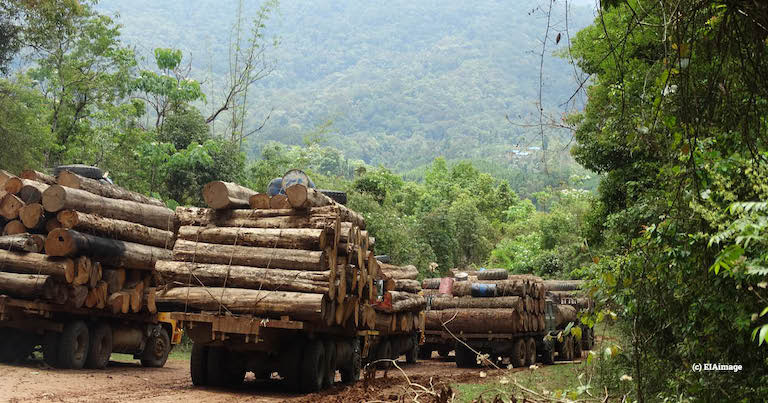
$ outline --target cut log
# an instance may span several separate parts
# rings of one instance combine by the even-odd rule
[[[50,295],[54,287],[53,278],[47,275],[36,275],[0,272],[0,294],[8,295],[12,297],[33,299],[40,298]]]
[[[286,196],[279,194],[270,198],[270,203],[269,205],[270,209],[288,209],[292,208]]]
[[[19,198],[27,204],[34,203],[40,203],[42,200],[42,193],[50,186],[39,182],[27,180],[22,180],[26,183],[21,189],[18,193]]]
[[[74,279],[75,269],[74,263],[71,259],[53,258],[49,256],[41,254],[33,253],[13,252],[5,250],[0,250],[0,271],[28,274],[38,274],[51,276],[58,280],[70,282]]]
[[[45,229],[46,233],[49,233],[55,229],[60,228],[62,228],[61,224],[55,217],[51,217],[51,218],[46,219],[45,225]]]
[[[260,224],[260,219],[269,218],[287,219],[286,216],[302,216],[303,222],[309,223],[309,219],[306,212],[286,209],[276,210],[259,210],[247,209],[225,210],[216,210],[208,208],[186,207],[177,207],[176,212],[180,225],[185,226],[185,225],[233,227],[268,228],[297,228],[300,226],[290,225],[285,225],[293,222],[282,222],[275,226],[264,226]]]
[[[450,309],[435,311],[431,310],[425,312],[425,328],[428,330],[444,330],[443,323],[452,332],[477,333],[487,334],[492,333],[516,333],[523,330],[523,321],[520,312],[514,310],[500,309]]]
[[[570,322],[574,322],[574,324],[578,324],[577,311],[575,307],[568,305],[557,305],[557,309],[555,311],[555,320],[557,328],[561,328],[565,326]]]
[[[123,290],[129,294],[130,302],[130,312],[137,313],[141,311],[143,299],[144,291],[144,282],[138,282]]]
[[[389,293],[393,295],[391,312],[398,312],[421,311],[426,307],[426,300],[423,296],[404,292],[393,291]]]
[[[569,291],[580,290],[584,285],[584,281],[580,280],[547,280],[542,283],[550,291]]]
[[[92,262],[91,272],[89,278],[89,288],[95,288],[101,280],[103,275],[103,271],[102,266],[100,262]]]
[[[173,260],[180,261],[207,263],[229,264],[270,268],[279,268],[292,270],[323,271],[328,270],[328,264],[327,257],[324,251],[311,251],[287,249],[237,246],[200,243],[180,239],[176,242],[173,252]]]
[[[26,234],[5,235],[0,237],[0,249],[28,252],[40,253],[42,249],[33,235],[24,233]]]
[[[517,296],[509,296],[505,297],[478,298],[466,297],[432,297],[430,304],[430,310],[436,310],[474,308],[485,308],[508,309],[513,309],[517,311],[522,311],[523,307],[522,298]]]
[[[164,284],[175,283],[192,286],[220,287],[225,285],[229,287],[248,289],[258,289],[274,291],[287,291],[317,293],[327,293],[329,272],[299,271],[213,264],[192,263],[169,261],[158,261],[155,269]]]
[[[337,203],[327,196],[316,190],[300,184],[290,185],[286,190],[286,195],[288,198],[290,205],[297,209],[305,209],[312,208],[313,214],[317,212],[325,212],[337,214],[344,221],[351,222],[362,229],[365,229],[365,222],[360,214],[344,206]]]
[[[477,276],[479,280],[506,280],[509,276],[509,272],[504,269],[490,269],[477,272]]]
[[[171,260],[171,251],[146,245],[109,239],[81,233],[73,230],[65,229],[56,229],[48,234],[45,246],[46,253],[51,256],[78,256],[83,255],[92,257],[96,260],[109,265],[145,270],[152,270],[157,260]]]
[[[143,299],[148,312],[153,313],[157,313],[156,298],[156,288],[150,287],[152,288],[146,288],[144,291]]]
[[[495,296],[526,296],[528,289],[525,281],[521,280],[500,280],[498,281],[470,282],[471,281],[458,281],[453,284],[453,296],[468,296],[472,295],[472,284],[491,284],[495,286]]]
[[[416,267],[411,265],[405,266],[399,266],[378,262],[381,274],[386,278],[391,278],[397,280],[402,280],[406,279],[415,280],[418,276],[418,271]]]
[[[82,285],[88,283],[91,273],[92,264],[89,258],[84,256],[80,256],[75,259],[75,276],[72,282],[73,285]]]
[[[89,291],[87,286],[81,285],[72,285],[69,289],[69,295],[68,304],[75,308],[81,308],[83,307]]]
[[[421,284],[417,280],[401,279],[399,280],[395,280],[394,291],[402,291],[412,293],[417,293],[421,291]]]
[[[27,233],[27,228],[18,220],[12,220],[5,225],[3,229],[3,235],[17,235]]]
[[[257,194],[257,192],[234,183],[219,181],[214,181],[206,184],[203,189],[203,197],[207,205],[214,209],[226,209],[249,208],[249,200],[251,196]]]
[[[8,220],[13,220],[17,218],[20,210],[24,207],[25,203],[21,199],[15,195],[10,193],[6,193],[0,200],[0,215]]]
[[[43,207],[40,203],[26,204],[19,212],[19,218],[26,228],[35,230],[37,229],[41,229],[45,226],[46,218],[45,211]]]
[[[225,227],[207,228],[188,226],[183,226],[179,228],[178,238],[183,240],[229,245],[251,246],[274,248],[313,250],[323,250],[326,246],[327,235],[324,229],[287,228],[283,229],[255,228],[245,228]]]
[[[130,191],[121,187],[102,181],[86,178],[68,171],[62,171],[57,178],[57,184],[63,186],[74,189],[79,189],[106,198],[124,200],[147,205],[151,205],[159,207],[165,207],[165,205],[161,200],[146,196],[140,193]]]
[[[72,210],[66,210],[57,213],[57,220],[61,223],[62,227],[95,234],[103,237],[132,242],[169,249],[172,249],[175,239],[174,232],[146,226],[128,221],[106,218],[91,214],[84,213]]]
[[[10,178],[12,178],[16,176],[12,174],[7,171],[3,170],[0,170],[0,190],[4,190],[5,184]]]
[[[201,310],[216,311],[222,308],[234,313],[244,313],[275,317],[288,316],[296,320],[302,320],[318,322],[327,317],[324,309],[326,296],[319,294],[251,290],[235,288],[221,288],[181,287],[158,292],[156,298],[157,304],[180,307],[186,306]]]
[[[46,211],[53,212],[58,212],[62,210],[73,210],[102,216],[102,217],[128,221],[156,228],[173,231],[176,226],[174,212],[168,208],[152,205],[138,203],[132,201],[113,199],[100,196],[81,190],[65,187],[58,185],[52,185],[43,194],[43,205]]]
[[[439,289],[442,278],[427,278],[422,281],[421,285],[422,289]]]
[[[25,170],[21,172],[20,177],[24,179],[32,180],[40,182],[48,185],[52,185],[56,184],[56,177],[38,171],[32,170]]]
[[[269,195],[262,193],[258,193],[253,195],[249,199],[249,204],[250,208],[255,209],[270,209],[270,199]]]
[[[374,330],[382,332],[387,333],[391,332],[391,328],[393,327],[393,322],[395,318],[395,315],[390,313],[378,313],[376,316]]]
[[[118,268],[106,269],[106,268],[102,270],[102,279],[107,285],[107,293],[110,294],[120,291],[124,288],[124,286],[126,279],[126,273],[125,269]]]
[[[120,291],[110,295],[108,298],[107,303],[113,314],[124,313],[128,313],[130,309],[130,295],[128,292]]]

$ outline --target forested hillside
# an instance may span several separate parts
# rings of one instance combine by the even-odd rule
[[[466,1],[394,1],[388,2],[308,0],[282,0],[264,30],[267,38],[279,37],[279,46],[267,48],[267,56],[275,62],[273,74],[258,82],[248,96],[249,114],[247,126],[256,127],[272,109],[271,119],[260,134],[249,142],[254,157],[268,140],[300,145],[307,133],[329,121],[333,122],[321,140],[345,153],[347,157],[401,171],[428,164],[434,158],[491,160],[516,167],[530,165],[541,157],[530,146],[542,147],[536,129],[512,126],[504,117],[508,114],[515,124],[537,122],[540,53],[546,28],[546,9],[538,9],[538,1],[511,2],[498,0]],[[238,13],[238,1],[123,1],[103,0],[97,8],[108,13],[119,13],[118,22],[124,25],[122,36],[128,44],[137,46],[140,54],[149,55],[155,47],[180,48],[192,62],[195,78],[202,81],[210,99],[219,94],[230,63],[229,45]],[[567,100],[578,85],[572,66],[551,54],[564,46],[552,43],[557,31],[565,35],[566,23],[564,6],[554,7],[549,43],[544,62],[543,105],[547,113],[559,119]],[[585,26],[594,14],[589,2],[571,3],[568,24],[572,33]],[[261,3],[245,0],[242,13],[244,33]],[[550,148],[562,151],[571,133],[552,130]],[[516,147],[532,155],[526,158],[515,158]],[[202,110],[216,107],[211,101]]]

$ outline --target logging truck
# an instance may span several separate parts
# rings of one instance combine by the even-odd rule
[[[27,359],[39,345],[45,362],[55,368],[79,369],[84,368],[101,369],[107,366],[112,353],[132,354],[144,367],[163,367],[172,348],[181,341],[182,331],[168,313],[152,313],[115,314],[108,310],[81,308],[32,300],[12,298],[6,295],[0,295],[0,362],[12,362]]]

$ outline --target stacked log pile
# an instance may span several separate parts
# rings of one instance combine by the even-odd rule
[[[453,284],[453,296],[439,296],[431,297],[426,315],[426,330],[444,330],[443,323],[451,332],[476,333],[505,333],[510,334],[545,331],[546,327],[545,318],[546,305],[545,298],[547,290],[542,279],[531,275],[504,275],[494,272],[493,278],[507,277],[499,280],[477,280],[474,276],[468,281],[458,281]]]
[[[423,320],[421,313],[426,306],[426,299],[421,294],[422,288],[420,282],[416,280],[418,272],[415,266],[397,266],[376,261],[379,267],[378,277],[382,284],[383,292],[381,297],[375,306],[376,314],[376,330],[384,333],[409,332],[422,328]]]
[[[154,264],[159,259],[169,259],[175,239],[176,222],[174,213],[160,201],[105,182],[86,178],[67,171],[62,172],[56,177],[32,170],[25,170],[17,177],[0,170],[0,213],[5,221],[3,234],[0,238],[0,292],[18,298],[40,299],[77,308],[107,309],[115,313],[157,312],[154,302],[156,281],[153,275]]]
[[[373,253],[374,239],[367,234],[362,216],[313,189],[298,185],[290,186],[284,195],[269,196],[232,183],[212,181],[203,188],[203,196],[209,208],[178,207],[176,211],[180,226],[171,259],[159,261],[154,268],[165,287],[157,296],[157,303],[164,307],[189,311],[213,311],[221,313],[248,314],[277,319],[285,318],[313,322],[325,326],[344,326],[372,329],[376,326],[376,313],[373,307],[377,294],[375,281],[380,269]]]

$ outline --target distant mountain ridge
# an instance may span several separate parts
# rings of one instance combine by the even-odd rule
[[[343,151],[349,157],[403,171],[417,167],[440,155],[450,159],[487,159],[506,162],[511,149],[536,145],[534,136],[522,128],[511,125],[504,117],[522,121],[536,113],[539,81],[539,54],[546,24],[544,12],[534,10],[539,2],[433,0],[374,2],[359,0],[282,0],[279,11],[267,24],[269,33],[279,35],[281,43],[274,53],[278,68],[251,92],[251,125],[255,125],[273,108],[271,120],[251,145],[255,156],[264,142],[271,140],[298,145],[304,136],[328,120],[334,122],[330,131],[321,137],[326,143]],[[196,79],[208,78],[206,93],[227,70],[228,41],[238,2],[198,1],[102,0],[97,7],[108,14],[118,13],[126,42],[135,46],[146,55],[155,47],[176,47],[192,58]],[[559,47],[550,46],[545,57],[543,103],[545,110],[555,113],[576,87],[572,66],[550,54]],[[568,22],[571,33],[588,24],[593,16],[590,6],[571,4]],[[550,39],[566,28],[562,7],[556,5]],[[260,3],[245,2],[245,14],[252,16]]]

